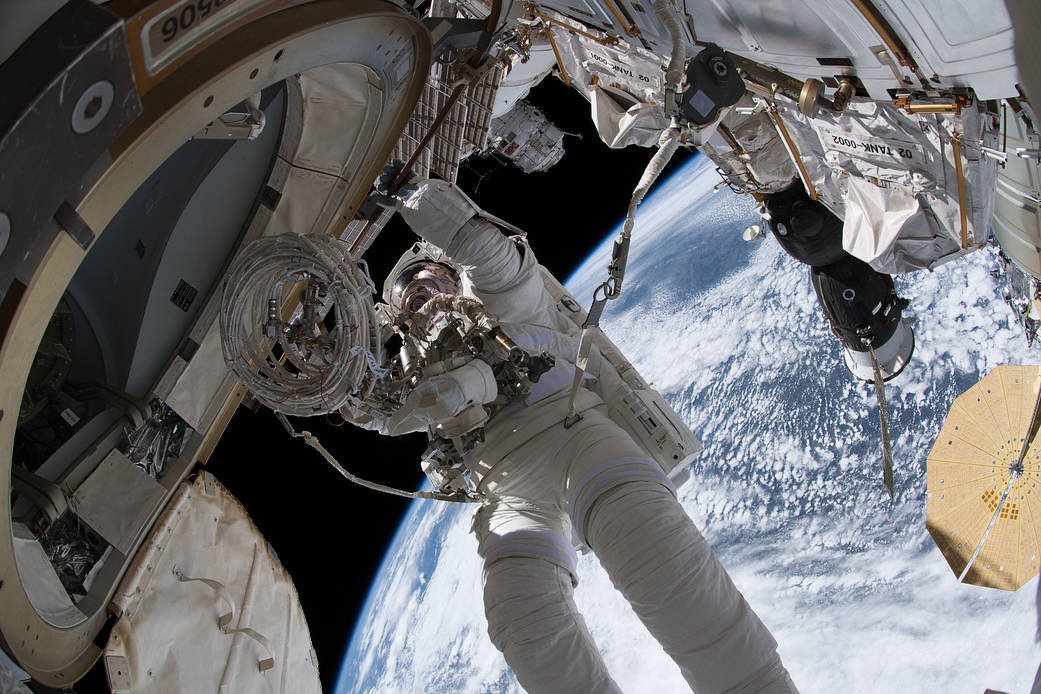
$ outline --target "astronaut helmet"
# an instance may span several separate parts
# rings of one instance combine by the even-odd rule
[[[461,290],[461,268],[444,254],[442,250],[430,243],[419,241],[403,254],[389,274],[384,283],[382,296],[385,302],[398,314],[410,313],[416,311],[431,298],[438,294],[459,294]]]

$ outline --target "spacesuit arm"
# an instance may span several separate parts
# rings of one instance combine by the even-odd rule
[[[404,219],[417,234],[445,251],[447,255],[467,269],[475,296],[503,322],[530,323],[555,326],[556,313],[552,299],[545,289],[534,254],[523,239],[506,237],[498,228],[481,217],[481,211],[454,186],[444,181],[429,180],[420,184],[416,192],[402,202],[400,211]]]
[[[480,211],[457,187],[446,181],[429,179],[419,183],[415,191],[399,201],[396,206],[403,218],[416,234],[447,252],[455,237],[463,226]]]
[[[498,386],[491,366],[479,359],[474,359],[466,364],[439,375],[424,378],[408,396],[403,404],[386,422],[383,432],[392,436],[424,430],[431,426],[441,427],[449,436],[460,434],[482,424],[487,419],[487,411],[481,406],[494,400],[498,394]]]

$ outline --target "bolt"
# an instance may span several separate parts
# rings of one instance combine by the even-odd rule
[[[708,65],[709,67],[718,77],[722,78],[727,76],[729,72],[729,68],[724,58],[717,56],[710,59]]]
[[[102,107],[104,103],[100,96],[94,96],[84,107],[83,112],[85,117],[89,119],[95,117]]]
[[[777,233],[781,236],[786,236],[788,233],[788,229],[786,225],[781,222],[777,222],[776,227]]]
[[[73,109],[71,124],[73,131],[77,134],[81,135],[91,132],[104,120],[110,110],[114,100],[115,92],[112,83],[106,80],[101,80],[89,86],[80,96]]]

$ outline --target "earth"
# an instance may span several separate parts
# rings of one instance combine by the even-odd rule
[[[661,184],[640,208],[623,296],[608,305],[602,324],[607,333],[683,417],[705,445],[679,497],[749,601],[776,637],[782,658],[801,691],[863,693],[1029,691],[1040,658],[1036,577],[1015,593],[959,584],[925,529],[926,457],[954,398],[999,364],[1038,362],[1003,301],[994,276],[995,253],[989,248],[933,271],[895,278],[899,294],[911,300],[917,345],[912,364],[886,387],[893,439],[896,497],[892,503],[881,485],[881,441],[874,388],[851,378],[813,295],[806,269],[787,256],[771,238],[747,244],[740,233],[758,219],[751,200],[712,187],[718,180],[709,161],[699,155]],[[418,500],[408,512],[374,582],[342,664],[337,693],[503,693],[523,691],[486,635],[476,543],[469,531],[472,508]],[[581,556],[576,600],[613,676],[625,692],[687,692],[677,668],[644,629],[591,554]],[[613,233],[566,284],[584,304],[604,274]]]

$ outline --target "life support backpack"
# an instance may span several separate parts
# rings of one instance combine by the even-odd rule
[[[703,448],[701,443],[674,409],[648,383],[602,330],[596,327],[592,338],[603,359],[616,369],[620,377],[619,384],[613,388],[602,387],[600,394],[608,408],[608,416],[631,436],[634,441],[650,458],[656,462],[675,485],[679,486],[689,478],[690,472],[689,466],[693,459]],[[575,324],[580,332],[586,319],[586,312],[575,299],[545,267],[539,266],[545,287],[555,301],[557,310]]]

